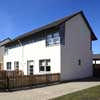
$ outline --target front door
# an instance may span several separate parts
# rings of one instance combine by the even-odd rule
[[[33,75],[34,73],[34,69],[33,71],[34,67],[34,61],[33,60],[29,60],[28,62],[27,60],[27,74],[29,75]]]

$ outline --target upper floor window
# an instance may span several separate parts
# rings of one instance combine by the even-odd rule
[[[7,70],[10,71],[11,69],[11,62],[7,62],[6,65],[7,63]]]
[[[47,41],[47,45],[53,45],[53,36],[54,35],[50,34],[48,35],[47,36],[47,40],[46,43]]]
[[[46,38],[47,45],[60,44],[60,36],[59,32],[55,32],[47,35],[47,40]]]
[[[60,36],[59,32],[57,32],[53,34],[53,40],[54,44],[59,44],[60,42]]]

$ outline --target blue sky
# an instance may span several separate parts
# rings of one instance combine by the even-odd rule
[[[24,33],[32,30],[41,26],[49,23],[53,21],[63,17],[71,14],[78,11],[83,10],[90,24],[93,29],[93,30],[98,38],[98,40],[93,43],[93,52],[96,53],[100,53],[100,38],[99,40],[100,34],[100,13],[99,12],[100,8],[100,1],[98,0],[0,0],[0,40],[2,40],[8,37],[13,38]]]

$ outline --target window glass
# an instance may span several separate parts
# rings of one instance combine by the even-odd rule
[[[50,60],[51,59],[46,59],[44,60],[40,60],[39,63],[39,71],[42,72],[40,71],[44,72],[48,72],[51,71]]]
[[[57,32],[53,34],[53,37],[59,37],[59,32]]]
[[[52,34],[51,34],[47,35],[48,40],[50,38],[52,38]]]
[[[54,44],[60,44],[60,37],[55,37],[54,40]]]
[[[53,33],[52,33],[48,35],[47,36],[47,40],[46,38],[47,45],[49,45],[60,44],[60,33],[59,32],[55,32]]]
[[[46,60],[46,65],[49,66],[50,64],[50,60]]]
[[[33,65],[30,65],[30,75],[33,75]]]
[[[10,71],[11,69],[11,62],[7,62],[7,70]]]
[[[44,68],[44,66],[40,66],[40,71],[45,71]]]
[[[51,71],[50,66],[46,66],[46,71],[50,71],[50,69]]]
[[[45,66],[45,60],[40,60],[40,64],[41,66]]]
[[[52,45],[53,43],[53,41],[52,34],[48,34],[50,35],[47,35],[47,45]]]
[[[60,43],[60,39],[59,32],[57,32],[53,34],[53,38],[54,44],[59,44]]]
[[[53,39],[47,39],[47,45],[53,45]]]

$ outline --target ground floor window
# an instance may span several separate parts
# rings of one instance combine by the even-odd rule
[[[6,65],[7,63],[7,70],[10,71],[11,69],[11,62],[7,62]]]
[[[42,59],[44,60],[39,60],[39,71],[42,72],[50,72],[51,71],[50,60],[51,59]]]
[[[20,62],[16,61],[15,60],[14,65],[15,70],[19,70],[19,63]]]

